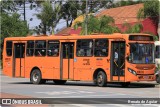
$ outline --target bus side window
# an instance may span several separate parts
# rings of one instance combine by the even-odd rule
[[[33,56],[34,52],[34,41],[27,41],[27,48],[26,55],[29,56]]]
[[[156,56],[154,57],[159,58],[160,58],[160,46],[158,46],[160,45],[156,46],[156,53],[155,51]]]
[[[85,39],[87,40],[77,40],[77,51],[76,52],[77,56],[92,56],[93,50],[93,40],[89,39]]]
[[[51,40],[53,41],[48,41],[47,54],[49,56],[59,56],[59,41],[55,41]]]
[[[106,39],[96,39],[95,41],[94,52],[94,56],[98,57],[103,56],[107,56],[108,54],[108,40]]]
[[[7,56],[12,56],[12,41],[7,41],[6,44],[6,50]]]
[[[35,56],[46,56],[46,41],[42,40],[37,40],[39,41],[35,41]]]

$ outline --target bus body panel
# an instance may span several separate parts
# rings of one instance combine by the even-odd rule
[[[94,68],[91,68],[91,64],[95,62],[91,62],[91,57],[84,58],[80,57],[75,57],[74,60],[75,61],[74,64],[74,69],[75,67],[74,72],[74,79],[77,80],[86,80],[84,81],[91,80],[92,79],[92,75],[91,75],[93,71],[91,70]]]
[[[13,71],[13,76],[16,77],[25,77],[25,43],[21,43],[15,42],[13,44],[14,48],[13,53],[13,70],[12,73]]]
[[[154,64],[145,64],[144,63],[144,69],[147,65],[150,69],[149,68],[142,70],[141,70],[136,66],[140,65],[139,66],[143,65],[143,64],[133,64],[129,63],[127,57],[129,54],[130,50],[129,41],[128,39],[129,35],[127,34],[115,34],[111,35],[82,36],[67,36],[61,37],[63,36],[56,37],[52,36],[48,37],[24,37],[6,38],[4,42],[3,59],[3,74],[8,75],[6,76],[14,77],[13,72],[14,65],[16,61],[15,67],[16,71],[21,68],[21,72],[15,72],[15,76],[18,77],[22,77],[29,78],[33,68],[37,68],[40,69],[42,75],[42,79],[48,79],[55,80],[53,79],[62,80],[78,80],[89,81],[93,81],[93,76],[96,70],[99,69],[103,70],[107,76],[107,81],[110,82],[121,82],[142,81],[153,81],[154,79],[153,75],[155,67]],[[12,56],[7,56],[6,47],[6,41],[13,41],[13,45],[12,48],[14,48],[14,43],[21,41],[23,41],[26,43],[30,40],[36,41],[39,40],[58,40],[60,41],[59,45],[59,56],[54,57],[48,56],[43,56],[43,57],[32,55],[34,56],[27,56],[25,53],[25,57],[20,59],[15,59],[14,63],[13,54],[13,52],[12,51]],[[108,55],[104,57],[97,57],[93,56],[85,57],[78,57],[76,53],[77,51],[77,40],[79,40],[80,39],[108,39],[109,43],[108,50]],[[124,75],[113,75],[111,69],[112,71],[112,67],[111,63],[115,62],[111,56],[115,53],[112,52],[112,45],[110,45],[114,42],[120,43],[125,40],[125,52]],[[137,72],[137,76],[133,74],[128,71],[128,68],[132,69]],[[70,53],[64,55],[67,57],[62,56],[64,52],[61,52],[66,50]],[[25,52],[26,54],[27,45],[25,48]],[[150,42],[142,41],[148,43],[152,43],[152,41]],[[66,48],[62,49],[62,45],[64,48],[66,44]],[[143,36],[149,36],[144,34],[143,34]],[[136,34],[134,35],[138,35],[140,34]],[[46,53],[47,54],[47,50]]]
[[[138,81],[136,80],[141,81],[151,81],[155,80],[154,73],[155,68],[155,64],[150,64],[149,65],[147,64],[148,65],[144,64],[137,65],[139,64],[133,64],[126,62],[127,63],[127,67],[125,71],[126,71],[125,74],[126,75],[127,75],[125,79],[127,80],[125,80],[126,82],[131,81]],[[137,71],[135,76],[134,74],[133,76],[133,74],[129,72],[128,68],[133,69],[131,70]]]
[[[12,74],[13,68],[13,63],[12,65],[13,61],[11,57],[6,57],[8,56],[4,57],[3,58],[3,74],[7,75],[5,76],[13,77],[13,72]],[[4,52],[3,52],[4,54],[6,53]]]
[[[13,62],[12,55],[8,56],[7,54],[6,43],[5,45],[6,41],[7,40],[4,40],[4,44],[3,55],[3,70],[2,70],[4,75],[11,77],[13,77],[12,71],[13,67],[13,63],[12,65]]]

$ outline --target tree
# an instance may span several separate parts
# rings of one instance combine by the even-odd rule
[[[0,45],[1,43],[1,49],[3,45],[3,42],[4,38],[12,36],[26,36],[28,34],[29,30],[27,26],[27,23],[23,21],[20,18],[20,16],[17,12],[16,14],[17,9],[16,4],[15,5],[14,1],[10,0],[5,0],[7,1],[1,1],[1,23],[0,21],[1,29],[1,40]]]
[[[4,13],[9,13],[7,14],[15,12],[19,9],[16,7],[16,3],[12,0],[4,0],[0,1],[1,6],[0,4],[1,12]]]
[[[116,27],[114,25],[114,19],[112,17],[108,16],[103,16],[99,18],[96,17],[92,15],[91,14],[88,18],[87,28],[87,32],[88,34],[97,33],[111,34],[116,32],[120,32],[120,30]],[[85,21],[86,23],[85,19],[84,22],[80,23],[79,21],[76,25],[75,23],[75,26],[80,26],[82,27],[82,31],[81,34],[85,34]]]
[[[124,28],[128,28],[123,32],[126,33],[140,33],[143,28],[143,25],[140,23],[136,23],[136,24],[132,26],[132,25],[128,23],[124,23],[123,26]]]
[[[20,15],[16,13],[15,13],[11,15],[10,15],[6,13],[1,13],[1,17],[0,21],[1,20],[0,24],[1,28],[1,35],[0,33],[1,41],[0,40],[1,50],[0,49],[1,56],[2,54],[4,40],[4,38],[8,37],[19,36],[26,36],[28,34],[29,30],[27,26],[27,25],[26,21],[24,21],[20,20]],[[2,55],[1,57],[2,59]]]
[[[79,15],[84,14],[86,13],[86,0],[67,0],[63,3],[62,8],[62,17],[66,22],[66,26],[69,27],[72,25],[72,21],[78,17]],[[87,13],[93,13],[97,12],[99,9],[103,8],[107,8],[109,7],[109,3],[112,3],[113,0],[87,0],[88,2],[87,9],[88,9]]]
[[[52,33],[54,32],[54,27],[56,26],[60,19],[61,15],[61,5],[60,3],[56,3],[54,4],[54,8],[53,8],[51,3],[50,0],[46,1],[42,4],[42,11],[38,14],[36,14],[37,18],[41,20],[41,21],[40,25],[36,27],[35,31],[39,34],[45,34],[46,36],[47,32],[51,34]]]
[[[11,15],[5,14],[7,13],[2,13],[1,16],[1,24],[0,22],[1,26],[1,38],[2,36],[1,41],[2,39],[1,43],[2,45],[2,43],[4,39],[4,38],[12,36],[26,36],[28,34],[29,30],[27,26],[27,23],[23,21],[20,19],[20,15],[16,13],[15,13]]]
[[[66,26],[69,27],[71,26],[72,22],[76,17],[77,19],[77,14],[80,7],[79,8],[80,4],[79,6],[79,1],[77,1],[69,0],[65,2],[62,6],[62,11],[61,9],[62,13],[62,17],[66,22]]]
[[[151,19],[156,28],[158,28],[158,24],[159,18],[158,20],[159,16],[159,12],[160,10],[159,5],[159,1],[157,0],[151,0],[153,1],[149,0],[144,0],[144,7],[140,9],[138,13],[137,14],[137,18],[140,19],[144,19],[148,17]]]
[[[0,20],[1,31],[0,35],[1,39],[0,43],[1,47],[0,53],[3,51],[1,51],[3,48],[3,44],[4,38],[8,37],[19,36],[26,36],[29,32],[29,30],[27,26],[27,23],[23,21],[20,19],[20,15],[17,13],[15,12],[17,11],[16,4],[11,0],[5,0],[7,1],[2,1],[0,2],[1,4],[1,16],[0,18],[1,22]]]

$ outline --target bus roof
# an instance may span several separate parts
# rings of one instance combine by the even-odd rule
[[[127,34],[116,33],[112,34],[103,34],[89,35],[85,36],[87,35],[76,35],[58,36],[52,35],[46,36],[42,35],[41,37],[41,35],[35,36],[18,37],[9,37],[4,39],[7,40],[37,40],[50,39],[61,40],[68,39],[72,40],[77,39],[90,39],[103,38],[107,38],[105,37],[110,38],[120,38],[118,39],[128,38],[129,35],[136,35],[134,36],[138,35],[136,36],[140,35],[149,36],[149,34],[136,33],[132,34]]]

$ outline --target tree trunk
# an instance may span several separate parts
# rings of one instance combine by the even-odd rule
[[[43,34],[46,35],[46,24],[44,24],[44,27],[42,31]]]
[[[68,19],[66,19],[66,23],[67,27],[69,27],[69,23]]]
[[[72,19],[69,25],[70,28],[74,19]]]

